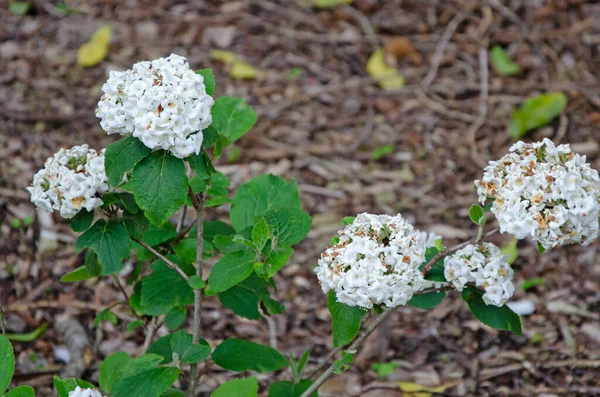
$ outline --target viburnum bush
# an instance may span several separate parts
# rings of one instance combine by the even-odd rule
[[[518,142],[499,161],[491,161],[475,184],[480,203],[470,207],[470,219],[479,227],[476,237],[453,248],[445,247],[440,237],[417,230],[401,215],[360,214],[343,219],[344,227],[324,251],[314,270],[323,290],[332,319],[333,351],[308,375],[306,371],[310,350],[298,358],[269,346],[233,337],[216,344],[202,338],[202,304],[204,296],[216,296],[225,308],[246,319],[258,320],[281,314],[286,308],[273,297],[276,287],[273,277],[293,255],[293,246],[305,238],[311,226],[311,218],[302,208],[296,181],[263,174],[240,186],[231,199],[228,178],[212,165],[225,148],[248,132],[257,119],[254,111],[240,98],[223,96],[213,99],[215,83],[210,69],[192,71],[184,57],[174,55],[149,62],[141,62],[124,72],[111,72],[96,111],[104,131],[124,137],[98,152],[84,145],[57,152],[34,177],[30,190],[32,202],[42,211],[58,211],[80,235],[75,244],[75,252],[85,251],[85,264],[62,277],[63,282],[76,282],[110,275],[125,298],[98,313],[93,325],[106,321],[118,322],[112,310],[118,305],[127,306],[134,320],[121,326],[131,332],[141,327],[145,335],[144,354],[135,358],[121,351],[104,358],[97,379],[54,378],[59,397],[193,396],[200,381],[216,366],[228,371],[268,373],[291,368],[267,388],[269,397],[313,397],[325,379],[350,367],[361,342],[398,306],[410,305],[427,311],[442,302],[447,291],[458,290],[474,316],[489,327],[521,334],[521,319],[505,303],[514,295],[513,270],[498,247],[485,240],[498,230],[484,231],[490,213],[496,216],[501,232],[536,241],[541,251],[565,244],[588,244],[598,237],[600,178],[583,157],[573,153],[568,145],[555,146],[550,140],[532,144]],[[212,393],[213,397],[258,397],[258,377],[242,377],[224,383]],[[0,336],[0,394],[8,387],[14,370],[14,357],[9,340]],[[229,223],[205,220],[206,211],[229,204]],[[24,385],[7,392],[6,397],[34,396],[33,388]],[[205,260],[215,256],[219,258],[206,278]],[[197,221],[186,226],[186,210],[194,208]],[[156,339],[156,330],[163,326],[171,333]],[[374,319],[360,332],[363,319],[372,314]],[[182,326],[191,315],[191,333]],[[134,255],[133,268],[123,266]],[[123,281],[131,285],[129,295]]]

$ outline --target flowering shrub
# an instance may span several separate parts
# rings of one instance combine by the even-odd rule
[[[470,207],[470,218],[478,227],[477,237],[449,249],[438,236],[416,229],[401,216],[364,214],[344,219],[344,227],[319,259],[315,272],[325,294],[332,319],[333,352],[308,376],[304,374],[311,351],[298,358],[283,356],[275,347],[231,337],[217,344],[202,339],[202,302],[204,296],[216,296],[224,307],[245,319],[258,320],[281,314],[286,308],[271,295],[275,288],[273,278],[293,254],[293,246],[303,240],[311,226],[311,217],[303,211],[296,182],[272,175],[261,175],[240,186],[231,199],[228,190],[230,180],[213,166],[225,147],[243,136],[254,124],[257,116],[241,97],[213,97],[215,83],[210,70],[192,71],[183,57],[173,55],[150,62],[140,62],[127,72],[111,72],[96,112],[106,133],[126,135],[98,153],[84,145],[57,152],[34,177],[30,190],[32,202],[43,211],[58,210],[79,235],[74,250],[86,252],[84,265],[61,277],[63,282],[73,282],[111,275],[125,298],[116,304],[127,306],[136,319],[127,324],[128,331],[142,329],[145,335],[144,354],[136,358],[120,351],[103,359],[96,385],[80,379],[54,377],[55,386],[59,397],[193,396],[200,379],[216,365],[227,371],[268,373],[290,367],[292,380],[276,381],[269,386],[269,397],[314,397],[327,378],[350,367],[359,344],[398,306],[408,305],[427,310],[441,303],[448,290],[458,290],[474,316],[489,327],[521,334],[521,318],[505,305],[514,293],[513,270],[498,248],[484,239],[496,231],[484,232],[489,210],[497,217],[501,232],[524,238],[530,236],[544,248],[573,243],[588,244],[598,237],[600,182],[597,172],[567,145],[556,146],[549,140],[533,144],[517,143],[503,159],[491,162],[476,185],[481,204]],[[210,395],[214,397],[258,397],[258,377],[242,377],[223,384]],[[14,355],[9,341],[0,335],[0,394],[8,387],[14,371]],[[205,210],[229,203],[229,223],[205,220]],[[130,293],[121,285],[124,263],[134,253],[138,262],[127,280],[132,286]],[[97,314],[95,326],[106,320],[115,320],[114,304]],[[33,397],[33,389],[23,386],[11,390],[5,397]],[[197,214],[195,223],[185,226],[185,210],[191,206]],[[204,260],[218,254],[218,260],[206,278]],[[362,321],[369,312],[378,314],[360,334]],[[156,330],[164,325],[170,333],[157,339]],[[192,309],[192,333],[183,327]]]

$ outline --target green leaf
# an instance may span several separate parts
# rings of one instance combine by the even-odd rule
[[[332,8],[338,5],[343,4],[348,4],[352,3],[352,0],[312,0],[312,4],[314,7],[323,9]]]
[[[291,247],[284,247],[282,248],[278,248],[270,252],[264,263],[264,270],[266,273],[267,278],[272,278],[287,262],[289,258],[290,258],[294,251]]]
[[[177,233],[176,229],[174,225],[170,223],[166,223],[160,227],[150,224],[148,230],[144,234],[143,241],[152,247],[162,244],[173,239],[177,237]]]
[[[241,371],[252,370],[261,373],[266,373],[275,371],[288,366],[287,360],[277,351],[271,347],[259,344],[246,340],[234,338],[230,338],[222,342],[214,351],[212,357],[213,361],[222,368],[233,371]]]
[[[256,114],[249,105],[246,104],[243,98],[224,96],[216,99],[214,104],[211,109],[212,121],[211,127],[217,130],[219,134],[227,138],[228,143],[232,143],[248,132],[256,122],[257,118]]]
[[[301,208],[301,204],[296,181],[288,182],[281,178],[270,174],[268,175],[261,175],[242,185],[238,189],[231,205],[230,219],[235,230],[239,232],[248,227],[252,226],[269,210],[286,207]]]
[[[255,224],[252,230],[252,240],[256,245],[259,251],[262,251],[266,243],[271,236],[270,234],[269,227],[266,222],[264,216]]]
[[[193,304],[194,298],[193,292],[186,280],[176,271],[167,266],[160,258],[151,265],[152,273],[142,279],[141,300],[140,302],[142,306],[172,307],[176,306],[180,307]],[[185,268],[177,257],[168,254],[167,258],[176,264],[185,271]]]
[[[294,384],[293,382],[289,381],[280,381],[272,383],[269,389],[268,397],[299,397],[311,386],[313,382],[309,379],[301,379],[298,383]],[[318,392],[316,391],[312,393],[311,392],[310,397],[318,397]]]
[[[208,281],[211,289],[216,293],[223,292],[244,280],[252,273],[255,254],[249,251],[236,251],[225,255],[217,262],[211,271]]]
[[[258,381],[256,377],[252,377],[250,378],[246,378],[234,379],[227,382],[223,384],[211,394],[211,397],[258,397]]]
[[[390,154],[393,153],[394,149],[394,145],[392,144],[386,144],[373,150],[371,154],[371,158],[374,160],[378,160],[385,156]]]
[[[520,317],[507,306],[498,307],[493,305],[486,305],[482,298],[483,292],[476,288],[468,287],[463,290],[463,300],[465,300],[474,316],[484,324],[495,329],[509,331],[519,335],[522,335],[521,322]]]
[[[391,362],[389,363],[375,363],[371,364],[371,368],[375,371],[380,378],[385,378],[390,375],[394,373],[395,369],[399,367],[398,363]]]
[[[43,335],[48,327],[48,323],[44,323],[33,331],[28,333],[14,334],[6,334],[6,338],[13,341],[20,342],[31,342],[37,339]]]
[[[127,325],[127,329],[128,331],[132,331],[138,328],[143,326],[143,321],[141,320],[134,320]]]
[[[547,281],[546,280],[545,278],[533,278],[526,280],[520,285],[523,290],[527,290],[533,288],[537,286],[545,285]]]
[[[545,251],[546,250],[540,242],[538,240],[537,244],[538,252],[539,254],[543,254]]]
[[[149,348],[147,352],[149,354],[153,354],[161,356],[163,359],[162,364],[170,364],[173,360],[173,351],[171,345],[171,340],[174,334],[168,334],[168,335],[161,337],[152,344]]]
[[[213,76],[212,71],[212,70],[207,68],[205,69],[197,70],[196,73],[201,75],[204,79],[204,84],[206,88],[206,93],[210,96],[214,95],[215,85],[215,80]]]
[[[12,346],[8,339],[0,334],[0,395],[6,390],[9,385],[13,375],[15,366],[14,355]]]
[[[501,248],[501,253],[507,257],[507,264],[512,265],[516,260],[519,256],[519,251],[517,246],[518,242],[517,238],[513,238],[510,243],[502,247]]]
[[[183,391],[175,389],[170,389],[161,395],[161,397],[185,397],[185,393]]]
[[[114,186],[118,186],[123,180],[123,175],[134,168],[137,164],[150,154],[152,150],[144,145],[140,140],[132,136],[129,136],[111,144],[106,148],[105,157],[105,169],[109,185]]]
[[[525,102],[517,111],[514,111],[510,122],[510,134],[512,139],[517,140],[524,136],[526,132],[545,125],[561,114],[565,109],[567,105],[567,100],[564,94],[558,92],[554,92],[529,98]]]
[[[87,230],[93,222],[94,216],[94,211],[89,211],[82,209],[71,219],[70,224],[72,230],[76,232],[83,232]]]
[[[222,305],[231,310],[236,314],[242,317],[252,320],[257,320],[263,317],[257,308],[261,301],[266,301],[270,298],[268,288],[269,284],[264,280],[260,278],[255,274],[251,274],[247,279],[223,292],[217,294]]]
[[[191,167],[195,172],[197,177],[203,180],[209,179],[211,175],[217,171],[214,168],[210,159],[203,149],[198,155],[192,155],[185,159],[189,162]]]
[[[491,55],[491,61],[494,68],[498,73],[505,76],[509,76],[517,74],[520,72],[520,66],[516,62],[512,61],[506,51],[500,46],[496,45],[492,49],[490,53]]]
[[[96,277],[102,275],[102,267],[99,260],[98,256],[93,250],[89,249],[86,252],[84,263],[85,268],[88,275]]]
[[[440,304],[443,300],[446,294],[443,290],[440,292],[433,292],[425,294],[418,295],[414,295],[408,303],[408,305],[425,310],[429,310]]]
[[[165,316],[164,323],[168,330],[172,331],[178,328],[182,325],[186,318],[188,313],[186,307],[173,307]]]
[[[209,147],[216,143],[219,139],[220,138],[218,132],[212,127],[210,126],[203,130],[203,139],[202,146],[205,147]]]
[[[149,222],[142,212],[132,213],[128,211],[124,211],[123,218],[123,224],[128,233],[132,238],[140,240],[144,239],[145,234],[148,230],[150,226]]]
[[[472,222],[476,224],[477,225],[481,225],[482,220],[485,219],[485,214],[484,210],[481,206],[477,204],[474,204],[470,207],[469,212],[469,216]]]
[[[59,397],[68,397],[70,391],[74,391],[76,389],[77,385],[73,378],[61,379],[57,376],[54,376],[53,379],[54,386],[56,390]]]
[[[131,187],[137,203],[151,222],[158,226],[164,224],[184,203],[188,193],[188,179],[183,161],[171,155],[167,151],[159,150],[151,154],[140,162],[133,171],[131,177]]]
[[[105,358],[100,367],[100,371],[98,380],[100,386],[106,394],[111,394],[113,386],[123,377],[123,369],[129,364],[131,360],[127,353],[123,352],[117,352]]]
[[[355,221],[356,217],[344,217],[342,220],[344,226],[347,226],[351,224]]]
[[[114,397],[128,397],[132,396],[159,397],[166,391],[167,391],[176,380],[180,372],[179,369],[171,367],[157,367],[163,359],[157,355],[147,354],[129,362],[122,370],[123,376],[114,386],[111,395]]]
[[[427,280],[441,282],[445,282],[447,281],[444,274],[444,260],[440,258],[434,265],[425,278]],[[425,259],[423,263],[420,267],[420,270],[440,252],[442,251],[436,247],[428,247],[426,251]]]
[[[236,251],[247,250],[246,245],[234,241],[230,236],[225,236],[219,235],[214,237],[214,242],[215,246],[220,252],[224,253],[228,253]]]
[[[205,288],[206,287],[206,283],[201,277],[197,276],[192,276],[191,278],[190,276],[189,284],[191,288],[197,290],[201,290]]]
[[[198,363],[206,359],[211,354],[211,349],[207,343],[199,344],[192,344],[192,336],[186,330],[181,330],[174,334],[170,341],[172,351],[177,354],[181,363],[187,364]]]
[[[34,389],[29,386],[22,386],[15,388],[8,392],[4,397],[33,397],[35,396]]]
[[[27,1],[23,1],[9,0],[9,12],[14,15],[17,16],[24,16],[28,14],[33,8],[33,4],[31,2]]]
[[[264,217],[272,233],[276,238],[277,245],[281,247],[291,246],[300,242],[307,235],[310,230],[312,220],[310,216],[301,209],[290,207],[280,207],[282,208],[272,209],[264,213]]]
[[[107,221],[100,219],[89,229],[78,238],[76,242],[75,251],[79,252],[85,248],[89,248],[97,254],[101,265],[102,265],[102,275],[111,275],[120,272],[123,267],[122,260],[130,256],[131,241],[126,230],[121,224],[114,221]]]
[[[94,327],[98,327],[102,321],[106,321],[110,322],[115,325],[117,324],[118,320],[115,314],[111,312],[110,308],[107,308],[98,313],[93,322]]]
[[[334,348],[345,345],[352,341],[357,335],[360,329],[361,321],[366,313],[366,311],[358,307],[349,306],[345,304],[338,302],[334,291],[329,291],[328,296],[328,308],[331,314],[332,320],[332,331]]]
[[[79,267],[68,273],[67,273],[61,277],[60,281],[66,283],[77,282],[87,280],[98,276],[95,274],[90,274],[87,269],[85,265],[80,267]]]
[[[346,352],[342,352],[342,356],[334,362],[334,373],[339,375],[340,374],[344,371],[348,370],[351,366],[354,360],[354,354]]]

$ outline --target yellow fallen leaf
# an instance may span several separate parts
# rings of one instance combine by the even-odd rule
[[[454,382],[432,387],[425,386],[410,382],[398,382],[400,389],[403,393],[403,397],[432,397],[434,393],[440,393],[451,387],[455,386],[459,382]]]
[[[383,88],[390,90],[402,88],[404,85],[404,78],[397,70],[386,63],[383,49],[379,49],[371,55],[368,61],[366,69],[369,75],[377,80],[379,85]]]
[[[98,30],[97,30],[89,41],[81,46],[78,50],[77,56],[78,64],[84,67],[91,67],[97,65],[103,60],[104,60],[108,52],[109,45],[112,35],[112,29],[110,25],[104,25]]]
[[[229,64],[234,62],[237,61],[237,57],[233,52],[222,50],[211,50],[210,53],[210,59],[222,62],[226,64]]]
[[[253,66],[245,62],[241,61],[238,61],[233,64],[229,73],[230,77],[237,79],[253,79],[257,77],[258,73],[257,69]]]

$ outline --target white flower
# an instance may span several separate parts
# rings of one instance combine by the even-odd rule
[[[512,281],[514,272],[507,262],[505,257],[501,252],[499,248],[491,243],[484,242],[476,245],[469,245],[450,256],[446,257],[444,261],[445,277],[458,291],[462,291],[466,284],[471,284],[485,291],[482,298],[487,305],[503,306],[507,300],[511,298],[514,293],[514,287]]]
[[[510,152],[497,161],[491,161],[485,169],[483,177],[475,182],[480,202],[484,203],[490,198],[493,203],[491,210],[498,219],[501,232],[511,234],[520,239],[530,236],[547,249],[560,245],[579,243],[587,246],[599,236],[600,194],[600,175],[586,163],[586,157],[573,153],[569,145],[556,145],[547,138],[541,142],[530,144],[519,142],[510,148]]]
[[[136,63],[131,69],[124,72],[112,71],[107,82],[101,87],[104,94],[98,104],[96,114],[101,120],[101,127],[109,134],[132,135],[138,138],[149,148],[169,150],[177,158],[185,158],[193,153],[198,154],[201,149],[203,137],[202,130],[206,129],[212,122],[210,110],[214,102],[212,97],[207,95],[203,77],[191,70],[185,58],[171,53],[170,57]]]
[[[78,385],[74,391],[70,391],[68,395],[70,397],[103,397],[101,393],[97,390],[88,388],[89,389],[83,389],[80,387]]]
[[[436,241],[442,239],[442,236],[432,232],[421,231],[419,234],[418,241],[420,245],[425,246],[425,248],[432,248],[436,246]]]
[[[420,241],[419,234],[400,214],[393,216],[362,213],[357,216],[354,222],[339,232],[339,242],[327,248],[319,260],[315,271],[325,294],[330,290],[335,291],[337,300],[348,305],[370,308],[375,304],[383,304],[389,307],[404,305],[410,300],[415,292],[420,290],[424,280],[419,268],[425,258],[425,247]]]
[[[71,218],[84,208],[89,211],[104,204],[99,197],[109,189],[104,166],[104,149],[98,153],[93,149],[89,149],[87,144],[66,150],[62,149],[51,157],[46,160],[44,167],[34,175],[32,185],[26,189],[31,193],[31,200],[37,207],[46,212],[58,210],[63,218]]]

